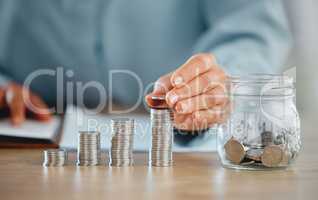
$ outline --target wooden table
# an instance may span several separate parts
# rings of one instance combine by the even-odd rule
[[[221,168],[216,153],[183,153],[175,154],[175,166],[171,168],[150,168],[146,167],[147,155],[141,153],[136,155],[136,166],[128,168],[110,168],[105,165],[96,167],[76,167],[73,163],[65,167],[45,168],[41,166],[42,154],[41,150],[0,150],[0,200],[7,200],[14,199],[18,200],[71,199],[84,199],[88,200],[103,199],[138,199],[159,199],[163,200],[170,199],[264,199],[302,199],[306,200],[313,199],[318,199],[318,161],[317,134],[309,133],[304,135],[304,149],[297,161],[292,167],[286,170],[266,171],[238,171]],[[71,159],[75,160],[75,154],[71,154]]]

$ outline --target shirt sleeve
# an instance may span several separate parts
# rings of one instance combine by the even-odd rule
[[[202,36],[197,42],[194,48],[194,53],[203,52],[212,52],[216,57],[219,64],[224,68],[226,72],[232,75],[238,75],[244,73],[281,73],[283,65],[288,55],[291,45],[291,36],[284,10],[282,0],[224,0],[220,1],[216,0],[205,0],[201,2],[201,7],[206,30]]]
[[[8,77],[2,74],[0,74],[0,87],[3,86],[5,86],[10,80]]]

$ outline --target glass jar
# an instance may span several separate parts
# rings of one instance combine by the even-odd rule
[[[231,77],[228,86],[231,110],[230,116],[226,123],[219,126],[217,140],[217,147],[219,156],[223,166],[228,168],[258,170],[284,168],[290,165],[296,158],[301,148],[300,131],[300,122],[298,113],[295,104],[295,90],[293,78],[282,75],[254,74],[237,77]]]

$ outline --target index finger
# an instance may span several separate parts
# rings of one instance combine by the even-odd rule
[[[148,105],[148,106],[153,107],[162,106],[166,106],[165,100],[161,100],[155,98],[160,97],[164,97],[165,99],[165,94],[172,89],[172,86],[170,82],[171,73],[169,73],[159,78],[155,83],[153,92],[147,95],[146,94],[145,100]],[[159,104],[161,105],[158,105]]]
[[[178,88],[182,86],[201,74],[202,74],[210,70],[212,67],[216,65],[216,61],[213,55],[211,54],[205,53],[201,53],[203,54],[198,54],[193,56],[183,65],[174,72],[171,77],[171,83],[173,86]]]
[[[24,103],[23,102],[22,91],[19,87],[12,85],[7,89],[5,94],[6,102],[8,105],[10,111],[10,115],[11,121],[13,125],[18,125],[22,124],[25,120],[25,115],[26,115]]]

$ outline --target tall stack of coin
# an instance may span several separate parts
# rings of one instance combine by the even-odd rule
[[[111,147],[110,156],[110,165],[113,166],[129,166],[133,165],[133,150],[134,134],[135,128],[134,121],[133,119],[125,118],[119,118],[115,119],[112,119],[111,123],[112,133]]]
[[[43,166],[61,166],[65,165],[65,164],[67,160],[67,152],[63,149],[47,149],[49,150],[44,150],[44,157]]]
[[[78,139],[77,163],[77,165],[84,166],[91,166],[100,164],[101,158],[100,134],[99,132],[93,131],[87,131],[83,132],[79,132]]]
[[[167,109],[156,109],[152,108],[151,111],[151,116],[152,136],[151,159],[150,164],[153,166],[163,167],[167,166],[171,166],[173,163],[172,153],[173,135],[173,118],[171,110]]]

